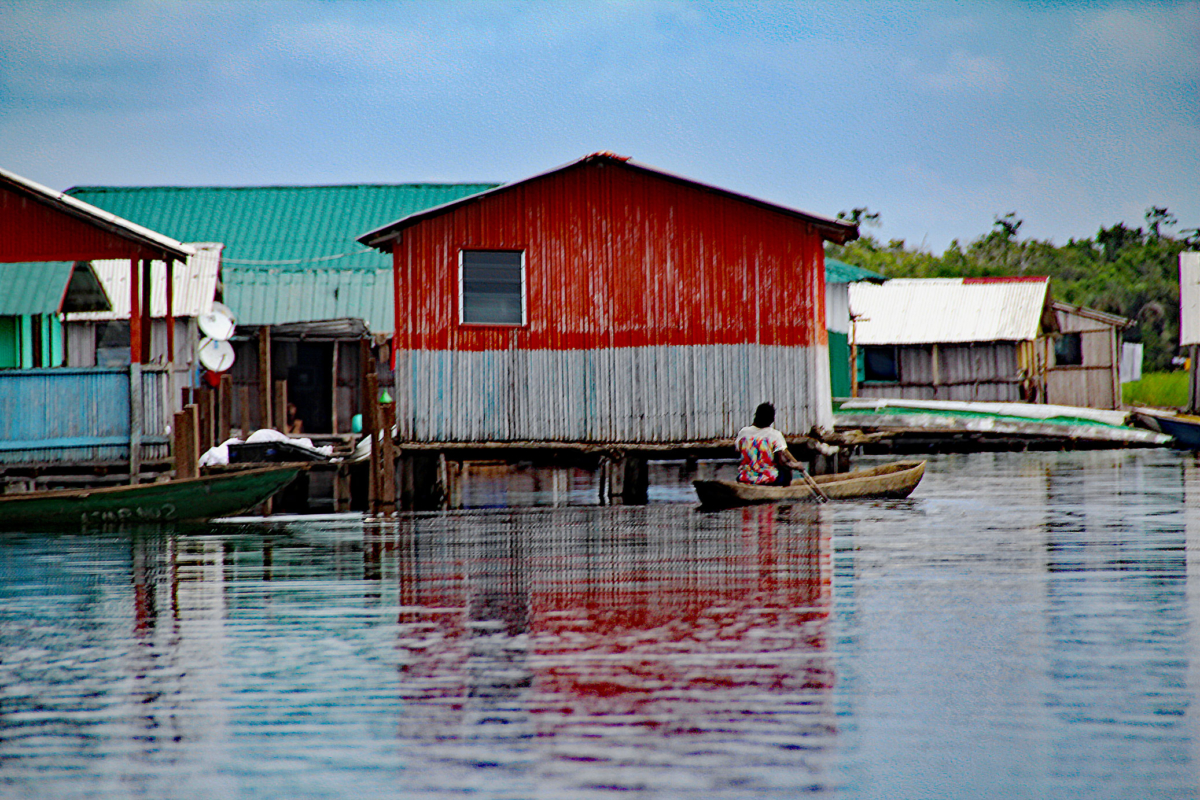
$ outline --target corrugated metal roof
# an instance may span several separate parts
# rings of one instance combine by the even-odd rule
[[[1051,306],[1056,313],[1082,317],[1106,325],[1122,329],[1129,328],[1134,321],[1126,317],[1105,312],[1092,308],[1070,304],[1058,301],[1052,301]]]
[[[174,291],[172,313],[176,318],[197,317],[210,311],[214,298],[220,266],[222,245],[217,243],[190,243],[196,253],[185,262],[175,264],[173,268]],[[102,260],[93,262],[93,266],[111,301],[112,311],[68,314],[68,321],[128,319],[130,314],[130,262],[126,260]],[[166,316],[165,265],[162,261],[152,261],[151,317],[162,318]]]
[[[106,307],[108,301],[94,271],[87,262],[32,262],[0,264],[0,316],[56,314],[74,307]]]
[[[8,171],[0,168],[0,184],[33,197],[65,214],[84,221],[95,228],[106,230],[122,239],[147,247],[168,257],[186,258],[192,252],[186,245],[132,219],[118,215],[110,210],[65,193],[60,193]]]
[[[483,196],[508,192],[555,174],[592,164],[598,164],[625,169],[695,188],[793,218],[800,219],[814,227],[824,239],[842,243],[859,238],[858,226],[850,222],[808,213],[689,179],[607,152],[595,153],[527,178],[490,188],[479,195]],[[366,245],[390,251],[394,241],[401,231],[427,218],[445,213],[467,202],[473,202],[473,198],[464,196],[433,207],[417,209],[386,224],[367,229],[357,240]]]
[[[1039,276],[1034,278],[988,279],[894,279],[882,284],[854,283],[850,285],[851,313],[856,317],[855,342],[861,345],[952,343],[1004,341],[1030,341],[1037,337],[1048,300],[1049,278]]]
[[[299,272],[280,269],[231,268],[227,265],[223,271],[224,298],[236,315],[239,325],[271,325],[352,317],[362,319],[373,332],[392,332],[394,318],[391,268],[370,271],[325,269]]]
[[[225,245],[224,264],[246,270],[257,268],[279,272],[315,269],[391,269],[390,259],[377,251],[364,248],[354,240],[361,232],[415,212],[496,187],[489,184],[434,184],[232,187],[78,187],[68,190],[68,195],[185,241],[221,242]]]
[[[20,263],[0,264],[0,316],[56,313],[66,291],[75,262],[35,262],[31,263]]]
[[[827,284],[843,284],[861,281],[867,281],[877,283],[881,283],[888,280],[885,276],[867,269],[852,265],[831,258],[825,257],[825,279]]]

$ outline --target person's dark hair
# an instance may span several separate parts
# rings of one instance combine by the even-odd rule
[[[775,409],[772,403],[762,403],[757,407],[754,418],[753,424],[755,427],[764,428],[772,425],[775,419]]]

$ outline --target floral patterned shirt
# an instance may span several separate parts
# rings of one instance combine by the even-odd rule
[[[736,444],[741,456],[738,472],[738,481],[743,483],[758,484],[772,484],[778,477],[778,470],[775,463],[775,456],[787,448],[787,443],[782,433],[773,427],[760,428],[753,426],[747,426],[737,433]]]

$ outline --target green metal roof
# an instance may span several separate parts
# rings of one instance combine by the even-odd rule
[[[61,311],[79,311],[108,310],[109,300],[88,262],[80,262],[82,266],[76,270],[76,262],[28,262],[24,263],[0,263],[0,316],[56,314]]]
[[[240,269],[223,271],[226,302],[235,313],[238,325],[278,325],[295,322],[308,322],[346,318],[361,318],[373,332],[390,331],[394,328],[392,273],[390,267],[382,270],[366,270],[324,269],[303,271],[268,269]]]
[[[342,318],[362,318],[374,332],[393,330],[391,255],[357,244],[356,236],[396,219],[496,187],[491,183],[250,187],[76,187],[66,193],[129,220],[188,242],[219,242],[225,245],[222,255],[223,299],[243,325],[280,324]]]
[[[430,184],[239,187],[74,187],[66,194],[148,228],[183,241],[224,243],[223,266],[244,269],[261,268],[282,271],[302,271],[310,269],[391,269],[389,256],[356,243],[356,236],[402,217],[493,188],[498,184]]]
[[[825,262],[825,279],[827,284],[841,284],[865,281],[877,283],[882,283],[886,281],[886,277],[878,273],[826,257]]]

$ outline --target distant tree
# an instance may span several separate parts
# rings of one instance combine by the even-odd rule
[[[870,212],[868,208],[864,206],[854,208],[849,211],[839,211],[836,217],[841,220],[845,220],[859,226],[868,225],[866,226],[877,227],[881,225],[880,216],[879,212]]]
[[[1164,226],[1168,227],[1173,226],[1177,223],[1176,217],[1168,211],[1167,207],[1161,207],[1151,206],[1145,213],[1145,219],[1147,224],[1147,228],[1152,238],[1156,240],[1161,238],[1160,228]]]
[[[995,231],[1006,241],[1010,241],[1016,238],[1020,228],[1023,224],[1023,220],[1017,218],[1015,210],[1001,217],[995,217],[993,225]]]
[[[1122,223],[1118,223],[1110,228],[1101,228],[1097,235],[1096,240],[1103,249],[1105,257],[1108,261],[1114,261],[1123,249],[1136,245],[1141,244],[1144,238],[1141,228],[1128,228]]]

